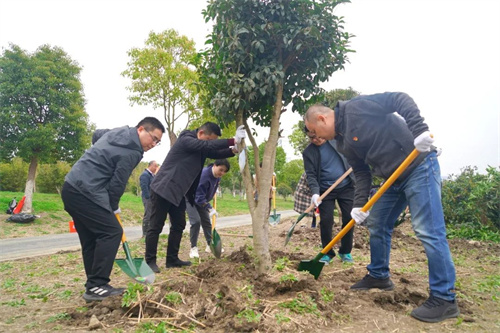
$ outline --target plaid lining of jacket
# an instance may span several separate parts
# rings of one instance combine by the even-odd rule
[[[311,199],[312,193],[308,185],[307,180],[307,176],[305,172],[304,172],[301,177],[297,185],[296,189],[294,193],[294,210],[300,214],[304,213],[311,203]],[[306,216],[313,216],[314,210],[313,210]]]

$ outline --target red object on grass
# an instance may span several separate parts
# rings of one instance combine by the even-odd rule
[[[74,225],[74,221],[70,221],[69,224],[69,232],[71,233],[75,233],[77,232]]]
[[[13,214],[17,214],[21,212],[23,206],[25,201],[25,197],[24,195],[20,201],[19,201],[17,205],[13,211]]]

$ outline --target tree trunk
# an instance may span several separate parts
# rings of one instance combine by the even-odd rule
[[[275,160],[276,151],[279,135],[280,118],[282,106],[282,85],[277,87],[276,103],[274,105],[269,136],[264,151],[262,164],[262,168],[259,167],[259,162],[258,158],[259,154],[257,146],[241,112],[238,113],[236,121],[237,126],[245,124],[249,138],[253,146],[255,159],[254,161],[258,186],[258,200],[254,202],[252,178],[248,164],[248,159],[243,174],[247,198],[252,218],[252,222],[254,249],[257,271],[262,274],[267,273],[272,269],[272,262],[269,249],[269,225],[268,221],[269,211],[269,199]]]
[[[32,214],[32,207],[33,195],[35,187],[36,172],[38,164],[38,160],[37,156],[33,156],[30,162],[25,190],[24,194],[26,198],[21,212]]]
[[[177,137],[175,133],[175,132],[169,130],[169,133],[170,147],[174,147],[173,146],[175,143],[177,139]]]

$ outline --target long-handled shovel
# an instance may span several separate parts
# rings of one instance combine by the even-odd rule
[[[143,284],[152,284],[155,280],[155,274],[150,267],[146,263],[143,258],[132,258],[126,237],[123,231],[122,238],[122,242],[123,248],[125,252],[126,258],[124,259],[115,259],[115,261],[122,271],[136,281]],[[119,214],[115,214],[116,217],[123,229],[123,225]]]
[[[329,244],[325,246],[315,258],[311,260],[302,260],[297,269],[300,271],[309,271],[317,280],[325,263],[319,261],[325,254],[329,252],[334,245],[354,226],[356,220],[351,219],[349,223],[335,236]],[[380,188],[366,204],[362,207],[361,211],[367,212],[374,204],[406,169],[418,155],[419,153],[415,148],[408,156]]]
[[[307,209],[298,217],[296,222],[292,225],[287,234],[285,241],[285,246],[287,245],[292,235],[297,224],[315,208],[315,204],[311,204],[308,209]],[[350,168],[340,177],[321,195],[319,200],[321,201],[322,200],[339,184],[352,172],[352,168]]]
[[[210,248],[212,252],[216,258],[220,258],[221,256],[222,248],[222,244],[220,236],[216,230],[216,215],[212,215],[212,237],[210,245]],[[213,204],[215,211],[217,206],[216,202],[216,198],[217,194],[216,194],[213,199]]]
[[[279,223],[281,214],[276,214],[276,180],[274,174],[273,176],[272,181],[273,191],[272,189],[273,200],[273,204],[274,214],[269,216],[269,222],[271,225],[275,225]]]

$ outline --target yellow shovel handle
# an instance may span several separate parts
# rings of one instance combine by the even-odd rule
[[[213,209],[217,210],[217,199],[216,201],[217,194],[217,190],[213,198]],[[216,224],[216,217],[215,213],[212,217],[212,232],[215,228]]]
[[[120,216],[117,212],[115,215],[115,216],[120,224],[122,228],[122,229],[124,229]],[[123,243],[127,241],[124,230],[123,230],[122,237],[122,243]]]
[[[384,183],[380,188],[366,204],[362,207],[361,211],[367,212],[384,193],[396,180],[406,169],[415,159],[419,153],[415,148],[394,172]],[[320,253],[324,254],[328,253],[331,249],[355,224],[355,220],[351,219],[349,223],[348,223]]]

